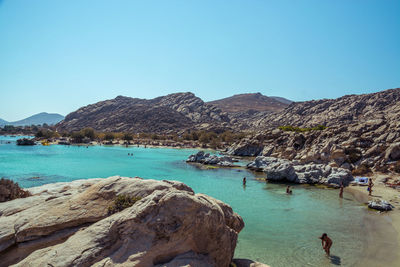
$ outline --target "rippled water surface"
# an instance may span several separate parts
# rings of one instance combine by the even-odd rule
[[[236,212],[242,216],[246,225],[240,235],[235,257],[248,258],[266,263],[274,267],[283,266],[352,266],[361,258],[363,247],[363,208],[349,195],[345,193],[344,199],[338,199],[338,191],[305,186],[294,186],[292,196],[285,195],[285,185],[269,184],[256,180],[254,175],[246,170],[230,169],[215,169],[203,170],[185,163],[185,158],[197,150],[186,150],[157,148],[117,147],[97,146],[93,147],[61,146],[15,146],[14,138],[2,136],[0,140],[0,177],[6,177],[15,180],[24,188],[49,183],[96,177],[106,177],[116,175],[159,179],[171,179],[181,181],[192,187],[196,193],[205,193],[230,204]],[[318,238],[325,231],[333,240],[330,259],[325,256]],[[242,179],[245,175],[248,179],[247,186],[242,187]],[[133,152],[133,157],[127,154]]]

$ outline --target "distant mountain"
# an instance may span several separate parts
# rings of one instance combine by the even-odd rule
[[[214,101],[208,102],[208,104],[215,105],[223,111],[232,113],[233,112],[246,112],[250,110],[259,111],[263,111],[278,112],[286,108],[292,101],[283,98],[275,97],[270,97],[263,95],[260,93],[249,93],[247,94],[240,94]]]
[[[151,99],[143,99],[119,96],[114,99],[103,101],[83,107],[67,115],[64,120],[57,125],[57,130],[75,131],[86,127],[90,127],[99,131],[121,131],[144,132],[168,132],[185,129],[191,129],[196,126],[216,124],[220,125],[230,120],[225,113],[216,107],[205,103],[193,93],[176,93]]]
[[[0,126],[5,125],[8,123],[8,122],[0,118]]]
[[[49,125],[53,125],[63,120],[64,116],[54,113],[50,113],[42,112],[21,120],[12,122],[8,122],[3,120],[0,120],[0,125],[5,125],[22,126],[37,125],[41,125],[45,123]]]
[[[282,97],[274,96],[270,96],[270,98],[272,98],[284,104],[289,105],[295,101],[292,101],[288,99]]]

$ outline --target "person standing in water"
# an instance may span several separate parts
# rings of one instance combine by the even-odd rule
[[[243,180],[243,185],[246,185],[246,177],[244,177]]]
[[[342,181],[340,185],[340,190],[339,197],[342,198],[343,198],[343,192],[344,188],[343,183]]]
[[[292,189],[291,191],[290,186],[287,186],[286,191],[287,194],[292,194]]]
[[[321,244],[327,255],[330,256],[330,249],[332,245],[333,242],[332,241],[327,235],[326,233],[323,233],[321,237],[318,238],[321,239]]]
[[[372,190],[373,192],[372,188],[374,185],[373,180],[372,182],[372,178],[369,178],[368,188],[369,194],[370,197],[372,194]]]

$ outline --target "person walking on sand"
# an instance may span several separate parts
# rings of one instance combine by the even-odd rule
[[[374,185],[373,180],[372,182],[372,178],[369,178],[368,188],[369,194],[370,197],[372,194],[373,189],[372,191],[372,189]]]
[[[327,235],[326,233],[323,233],[321,237],[318,238],[321,239],[321,243],[322,247],[325,251],[328,256],[330,256],[330,249],[331,247],[333,242],[332,241]]]

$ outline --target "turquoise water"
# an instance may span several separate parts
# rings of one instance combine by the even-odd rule
[[[105,177],[116,175],[159,179],[171,179],[181,181],[192,187],[196,193],[206,193],[231,205],[235,211],[243,217],[246,226],[240,234],[235,257],[248,258],[266,263],[274,267],[283,266],[353,266],[363,254],[363,208],[351,196],[346,194],[344,199],[338,199],[338,191],[305,186],[294,185],[292,196],[285,195],[285,185],[267,184],[256,179],[255,175],[245,170],[231,169],[218,169],[202,170],[185,162],[185,158],[197,150],[186,150],[158,148],[116,147],[95,146],[91,147],[63,146],[16,146],[15,143],[7,144],[0,142],[0,177],[6,177],[14,180],[24,187],[38,186],[43,184],[84,178]],[[323,232],[327,232],[334,242],[331,251],[333,257],[329,258],[325,256],[318,238]],[[245,175],[248,179],[247,186],[242,187],[242,179]],[[16,140],[8,136],[6,140]],[[135,156],[127,156],[131,152]],[[0,140],[5,140],[4,136]]]

